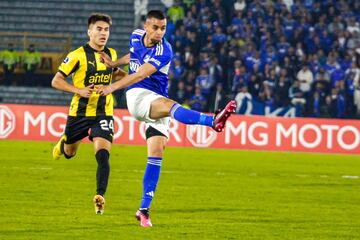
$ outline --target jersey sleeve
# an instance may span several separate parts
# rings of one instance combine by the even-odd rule
[[[172,58],[172,49],[167,46],[164,44],[156,46],[156,50],[153,55],[152,55],[148,61],[148,63],[149,63],[154,66],[157,70],[159,70],[165,66],[169,64]]]
[[[57,70],[61,73],[66,77],[76,71],[79,66],[79,59],[74,52],[70,52],[63,61]]]

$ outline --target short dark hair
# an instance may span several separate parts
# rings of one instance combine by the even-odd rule
[[[159,20],[162,20],[166,18],[166,17],[165,13],[159,10],[150,10],[147,14],[146,19],[155,18]]]
[[[88,21],[88,26],[90,26],[90,24],[93,24],[97,22],[98,21],[103,21],[109,24],[110,25],[112,24],[112,20],[110,16],[106,14],[100,13],[93,13],[89,16]]]

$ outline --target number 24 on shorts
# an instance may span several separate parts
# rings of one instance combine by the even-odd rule
[[[114,130],[114,124],[113,120],[109,120],[109,122],[106,120],[104,119],[99,122],[102,130],[109,131],[110,128],[113,132]]]

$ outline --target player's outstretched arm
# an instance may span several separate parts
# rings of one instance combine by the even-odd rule
[[[68,92],[80,95],[82,97],[89,98],[94,90],[94,84],[92,84],[86,87],[81,89],[77,88],[70,84],[66,81],[64,76],[59,72],[57,72],[52,80],[52,84],[51,82],[52,87],[59,90]]]
[[[114,71],[113,76],[113,82],[118,81],[125,77],[125,76],[129,74],[127,73],[123,70],[119,68],[118,67],[116,71]]]
[[[112,60],[106,53],[102,52],[100,52],[100,61],[104,63],[107,67],[112,68],[119,67],[117,66],[129,64],[130,60],[130,53],[127,54],[120,58],[115,61],[112,61]]]
[[[140,81],[156,72],[157,70],[153,65],[149,63],[145,63],[138,68],[138,71],[132,74],[126,76],[119,81],[116,82],[106,86],[99,86],[96,90],[97,93],[103,96],[110,94],[116,90],[125,88]]]

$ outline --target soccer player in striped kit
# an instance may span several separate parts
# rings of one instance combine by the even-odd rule
[[[127,74],[121,70],[107,67],[100,60],[100,56],[99,52],[106,52],[112,59],[117,60],[117,55],[114,49],[106,47],[110,32],[111,17],[105,14],[95,13],[88,18],[88,34],[90,39],[88,43],[69,53],[60,66],[52,81],[52,86],[58,90],[69,92],[74,94],[70,106],[64,134],[56,145],[53,150],[53,158],[56,160],[63,156],[66,158],[72,158],[76,153],[82,139],[88,136],[94,145],[95,155],[98,165],[96,176],[97,185],[96,194],[93,199],[96,213],[101,215],[104,212],[105,200],[104,196],[107,188],[110,170],[109,160],[114,128],[113,111],[114,100],[112,95],[102,96],[93,91],[95,86],[101,86],[111,84],[113,80],[120,79]],[[68,83],[65,78],[71,75],[73,84]]]

